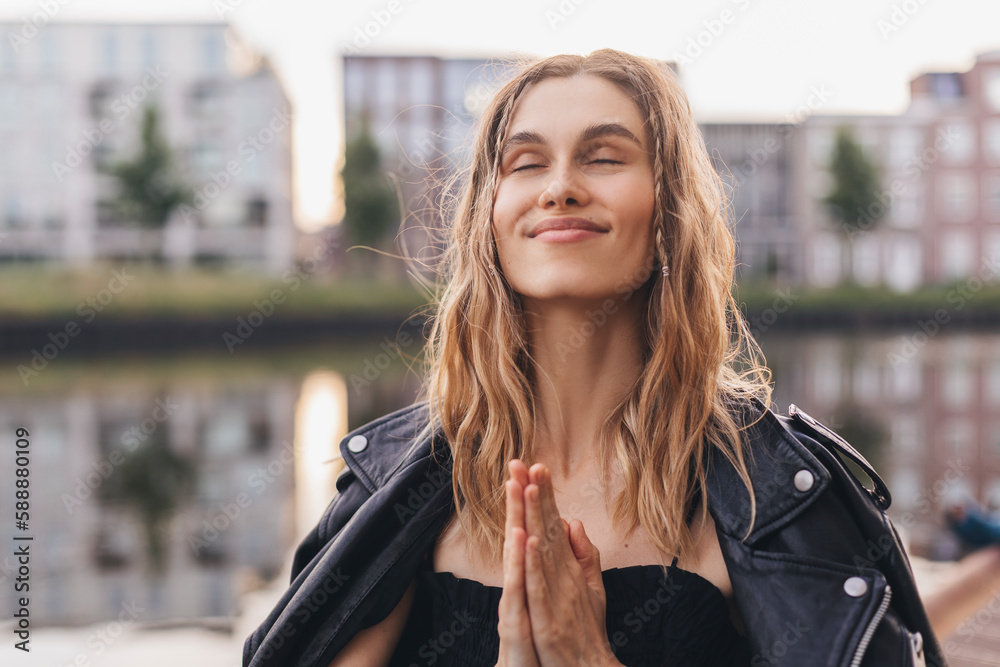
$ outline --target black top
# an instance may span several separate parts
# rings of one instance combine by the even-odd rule
[[[729,608],[720,590],[700,575],[676,568],[676,556],[664,576],[664,568],[658,565],[639,565],[602,571],[607,601],[606,624],[609,641],[618,661],[627,667],[688,667],[725,667],[750,665],[750,653],[747,640],[740,636],[730,621]],[[434,572],[426,566],[417,573],[417,587],[411,612],[389,667],[437,666],[494,667],[499,653],[498,607],[503,588],[489,586],[445,572]]]

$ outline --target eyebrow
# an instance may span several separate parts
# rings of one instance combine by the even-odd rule
[[[612,122],[590,125],[581,132],[578,141],[583,143],[607,136],[618,136],[629,140],[642,149],[642,143],[633,133],[621,124]],[[528,144],[546,144],[544,138],[536,132],[528,130],[524,130],[516,133],[510,137],[504,145],[501,154],[501,158],[516,146]]]

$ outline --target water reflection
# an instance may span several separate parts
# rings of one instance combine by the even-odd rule
[[[344,432],[368,417],[350,413],[348,408],[387,412],[412,402],[418,384],[403,364],[386,369],[365,400],[351,394],[344,380],[375,353],[378,342],[221,357],[209,354],[157,359],[120,358],[53,364],[29,388],[8,385],[0,389],[0,432],[10,434],[20,425],[31,433],[31,530],[34,547],[31,576],[33,626],[81,626],[117,617],[126,602],[141,610],[139,622],[234,616],[242,593],[249,587],[285,575],[290,550],[317,519],[332,496],[339,465],[336,446]],[[13,477],[0,475],[0,512],[12,514]],[[0,556],[0,579],[9,580],[15,572],[10,557]],[[0,607],[13,610],[12,586],[0,587]]]
[[[32,562],[32,622],[37,626],[90,624],[116,617],[126,603],[142,608],[141,623],[166,619],[229,618],[237,613],[241,594],[258,583],[285,576],[291,549],[329,503],[341,465],[335,445],[347,430],[412,402],[420,382],[404,359],[383,356],[385,348],[378,341],[294,350],[152,359],[114,358],[80,362],[58,359],[28,387],[0,386],[0,431],[12,440],[15,427],[26,426],[31,434],[31,525],[36,555]],[[775,401],[783,410],[792,402],[836,428],[872,460],[886,479],[894,498],[890,513],[918,555],[953,556],[956,546],[940,523],[940,504],[947,495],[961,490],[1000,506],[1000,335],[940,335],[915,346],[900,334],[824,335],[811,333],[777,334],[771,331],[761,340],[776,382]],[[0,514],[10,516],[14,479],[0,474]],[[0,605],[13,612],[12,586],[0,585]],[[0,556],[0,580],[9,581],[13,572],[10,556]]]
[[[876,465],[889,486],[894,500],[889,514],[907,536],[913,553],[938,558],[954,557],[959,547],[940,521],[942,502],[953,495],[967,494],[1000,508],[1000,335],[969,333],[929,337],[909,332],[847,336],[789,334],[768,336],[761,342],[775,376],[775,401],[784,411],[791,402],[838,429]]]
[[[301,538],[312,528],[335,493],[335,479],[343,465],[337,445],[347,432],[347,388],[343,375],[327,371],[317,371],[305,378],[296,412],[296,517],[297,537]]]

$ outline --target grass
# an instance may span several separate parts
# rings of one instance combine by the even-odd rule
[[[99,311],[102,319],[133,319],[150,317],[203,318],[227,318],[242,315],[271,300],[277,317],[332,317],[345,314],[370,314],[409,315],[428,303],[428,296],[412,282],[389,278],[361,279],[287,273],[282,277],[270,277],[243,270],[197,268],[181,271],[136,264],[100,264],[77,270],[32,264],[0,267],[0,317],[6,320],[75,317],[90,308]],[[1000,284],[985,285],[974,279],[900,294],[887,289],[847,285],[825,289],[750,283],[739,285],[734,293],[747,314],[758,313],[782,302],[797,313],[932,313],[937,310],[956,311],[1000,312]]]
[[[981,312],[1000,312],[1000,284],[985,284],[975,279],[947,285],[925,287],[911,292],[901,293],[882,287],[866,287],[848,284],[833,288],[781,287],[756,283],[739,285],[733,293],[748,313],[761,312],[784,302],[798,313],[824,312],[890,314],[926,313],[931,315],[941,308],[950,313],[966,310]]]
[[[278,277],[269,277],[245,271],[196,269],[181,272],[141,265],[102,264],[82,270],[58,269],[40,266],[0,267],[0,317],[24,319],[78,315],[91,308],[100,312],[102,317],[139,318],[153,316],[196,318],[244,315],[260,303],[272,300],[277,316],[332,316],[345,313],[409,313],[428,302],[426,295],[414,285],[386,279],[364,280],[357,278],[335,280],[327,277],[288,273]]]

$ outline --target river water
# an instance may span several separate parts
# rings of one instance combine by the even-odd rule
[[[333,482],[341,466],[336,446],[344,432],[412,401],[420,385],[411,360],[416,353],[383,339],[281,350],[110,357],[82,361],[56,360],[27,385],[7,383],[0,392],[0,431],[9,455],[14,449],[15,429],[27,429],[30,446],[30,522],[18,535],[31,535],[31,620],[34,628],[87,626],[134,612],[144,624],[197,622],[225,628],[240,611],[242,597],[268,583],[287,581],[288,556],[334,494]],[[929,337],[911,332],[824,335],[816,332],[767,332],[759,337],[775,382],[774,403],[784,413],[791,402],[838,431],[867,456],[886,480],[894,498],[890,512],[914,554],[936,559],[954,558],[958,546],[941,526],[940,503],[953,494],[966,494],[1000,505],[1000,335],[961,333]],[[0,605],[9,619],[17,609],[13,586],[18,567],[10,548],[0,556]],[[0,517],[13,517],[15,484],[10,455],[0,478]],[[17,360],[8,360],[4,377],[14,377]]]

